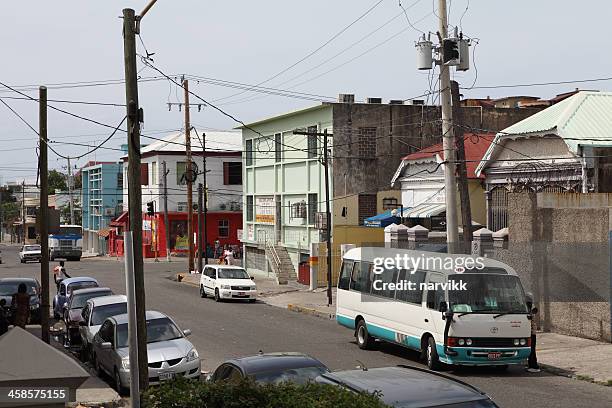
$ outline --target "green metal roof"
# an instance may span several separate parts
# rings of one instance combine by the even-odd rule
[[[496,149],[502,148],[498,144],[503,138],[514,138],[521,135],[537,137],[549,134],[555,134],[564,140],[570,152],[579,155],[581,146],[612,146],[612,92],[581,91],[570,97],[535,114],[499,132],[483,158],[477,169],[477,175],[486,167]]]

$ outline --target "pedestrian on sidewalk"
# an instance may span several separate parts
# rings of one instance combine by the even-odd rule
[[[30,314],[30,296],[27,292],[27,287],[25,283],[20,283],[18,287],[18,292],[13,295],[11,307],[14,311],[14,325],[20,327],[24,329],[29,320]]]
[[[535,316],[539,310],[533,307],[533,297],[530,293],[527,296],[527,305],[529,309],[530,314],[531,330],[531,352],[528,359],[528,364],[527,371],[532,373],[536,373],[541,371],[537,360],[536,349],[536,336],[537,326],[535,320]]]
[[[234,255],[232,250],[229,245],[230,244],[226,244],[225,247],[223,255],[226,263],[228,265],[233,265]]]
[[[9,326],[8,317],[6,311],[6,300],[4,299],[0,299],[0,336],[4,334],[8,331],[8,324]]]

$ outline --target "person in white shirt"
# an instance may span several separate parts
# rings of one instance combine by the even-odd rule
[[[233,252],[230,247],[230,246],[226,244],[223,255],[224,255],[225,263],[228,265],[233,265],[234,255],[233,257]]]

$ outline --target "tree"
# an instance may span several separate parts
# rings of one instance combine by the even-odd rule
[[[49,194],[54,194],[58,191],[67,191],[67,185],[66,181],[67,177],[66,175],[56,170],[51,170],[48,174],[48,178]]]

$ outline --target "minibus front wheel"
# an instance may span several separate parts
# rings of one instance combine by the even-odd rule
[[[368,349],[372,349],[375,343],[375,339],[369,335],[365,321],[362,319],[359,320],[357,325],[355,334],[359,348],[366,350]]]
[[[436,347],[436,343],[433,337],[429,337],[428,340],[426,352],[426,359],[427,365],[429,369],[437,371],[442,369],[442,363],[440,362]]]

